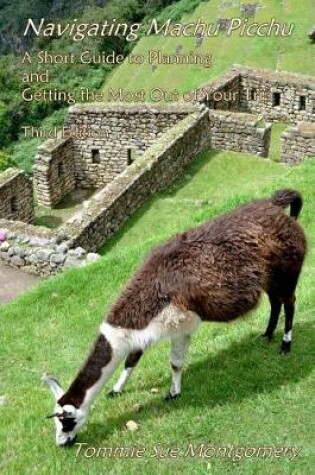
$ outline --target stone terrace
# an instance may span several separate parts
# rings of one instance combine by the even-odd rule
[[[155,192],[168,186],[181,172],[185,166],[206,148],[240,151],[264,157],[268,157],[271,126],[268,122],[283,120],[290,122],[290,126],[281,136],[281,160],[291,165],[315,154],[315,82],[310,78],[292,74],[250,69],[242,66],[235,66],[224,75],[192,92],[196,99],[194,103],[163,105],[119,105],[115,104],[93,105],[78,105],[71,107],[64,127],[58,139],[48,141],[39,148],[34,168],[34,183],[39,204],[48,207],[53,207],[68,193],[74,189],[97,189],[93,196],[83,203],[82,209],[65,222],[62,227],[54,231],[23,223],[32,221],[33,215],[31,186],[29,180],[19,171],[7,171],[0,179],[0,229],[1,239],[6,239],[0,246],[0,256],[7,264],[42,275],[54,274],[68,267],[83,265],[98,258],[94,251],[100,248],[119,228],[125,220]]]

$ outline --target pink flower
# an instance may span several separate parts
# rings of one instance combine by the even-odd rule
[[[6,234],[4,232],[0,231],[0,242],[4,242],[6,239]]]

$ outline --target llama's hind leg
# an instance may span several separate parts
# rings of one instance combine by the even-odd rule
[[[285,324],[284,333],[280,348],[280,354],[285,354],[289,353],[291,349],[292,335],[292,329],[295,310],[295,300],[296,302],[295,291],[299,276],[300,271],[299,269],[294,273],[289,273],[283,281],[283,297],[285,316]]]
[[[122,391],[130,377],[135,367],[139,361],[143,353],[144,352],[140,350],[130,353],[126,359],[125,363],[125,367],[116,383],[113,387],[113,388],[108,394],[109,397],[114,397],[121,394]]]
[[[266,338],[270,341],[272,338],[275,330],[277,326],[282,305],[282,299],[275,293],[270,292],[269,294],[268,294],[271,307],[269,322],[265,332],[261,335]]]
[[[182,371],[185,359],[188,352],[190,340],[191,339],[190,335],[184,334],[171,338],[171,347],[170,362],[172,374],[172,382],[171,387],[169,393],[165,396],[165,400],[171,400],[177,398],[181,392],[181,387]]]
[[[280,354],[285,354],[289,353],[291,349],[292,333],[293,320],[294,316],[295,308],[295,301],[296,299],[294,294],[287,298],[286,298],[284,302],[285,318],[285,326],[284,333],[280,348]]]

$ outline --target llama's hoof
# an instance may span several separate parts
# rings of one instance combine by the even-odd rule
[[[267,334],[269,333],[265,332],[261,334],[261,338],[262,337],[269,341],[270,342],[272,340],[273,336],[272,334]]]
[[[281,346],[279,352],[280,354],[284,354],[284,355],[288,354],[291,350],[291,341],[282,341]]]
[[[170,392],[166,394],[164,398],[167,402],[178,398],[180,395],[180,393],[174,394],[173,396]]]
[[[111,391],[107,393],[107,397],[110,398],[115,398],[121,395],[121,392],[117,392],[113,390],[111,390]]]

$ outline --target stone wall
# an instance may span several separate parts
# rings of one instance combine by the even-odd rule
[[[229,111],[210,111],[210,124],[209,143],[210,147],[219,150],[230,150],[240,152],[245,152],[264,157],[268,157],[271,133],[271,125],[265,123],[256,116],[251,114],[239,113],[233,113]]]
[[[166,105],[77,105],[70,108],[68,119],[58,139],[48,141],[40,147],[34,168],[34,178],[39,204],[50,207],[59,202],[63,196],[76,187],[101,188],[61,229],[53,231],[11,220],[33,221],[32,194],[30,182],[21,171],[8,171],[0,177],[0,219],[0,227],[7,237],[0,245],[0,256],[7,264],[42,275],[54,274],[67,267],[80,266],[99,258],[93,251],[104,244],[134,212],[139,207],[155,192],[168,186],[182,171],[184,167],[206,148],[240,151],[262,156],[268,156],[271,127],[263,119],[277,120],[304,121],[282,133],[282,161],[296,163],[308,156],[314,156],[314,100],[315,82],[310,78],[289,74],[250,70],[242,67],[236,67],[220,78],[192,92],[190,97],[195,97],[195,103]],[[266,92],[262,100],[261,90]]]
[[[91,253],[79,247],[75,247],[73,242],[64,235],[46,228],[23,223],[0,219],[0,230],[2,238],[5,237],[4,241],[0,243],[0,259],[10,266],[36,275],[47,276],[60,272],[66,268],[83,266],[98,259],[100,256],[95,253]]]
[[[286,163],[293,164],[299,163],[308,157],[315,157],[315,124],[301,122],[296,126],[290,127],[281,134],[281,161]]]
[[[6,241],[0,244],[0,257],[6,264],[28,272],[46,276],[60,272],[65,268],[82,266],[94,261],[99,258],[98,254],[91,252],[97,249],[132,215],[134,211],[146,201],[151,194],[169,185],[181,172],[184,166],[196,157],[205,147],[209,139],[209,112],[202,106],[194,107],[194,112],[163,134],[153,146],[120,174],[109,184],[97,193],[87,202],[82,211],[73,216],[62,228],[55,230],[29,225],[0,218],[0,231],[6,235]]]
[[[38,147],[38,153],[35,159],[35,164],[33,168],[34,178],[34,184],[36,192],[38,204],[45,207],[53,207],[68,193],[76,187],[73,151],[71,138],[63,139],[59,139],[52,139],[47,141],[42,145]]]
[[[273,121],[283,120],[293,122],[302,121],[315,122],[315,82],[313,78],[296,74],[280,72],[275,72],[267,70],[258,70],[246,69],[239,66],[241,78],[240,97],[239,110],[261,115],[266,119]]]
[[[31,181],[25,174],[23,171],[11,168],[0,174],[0,218],[19,221],[23,221],[28,223],[32,222],[34,218],[33,197],[33,189]]]
[[[76,187],[98,189],[108,184],[157,141],[164,133],[193,112],[195,105],[188,102],[183,104],[159,105],[146,104],[138,105],[130,104],[76,105],[71,107],[62,134],[70,138],[47,141],[39,150],[34,169],[34,178],[39,204],[48,207],[53,207],[61,200],[63,196]],[[224,75],[191,92],[191,99],[214,110],[249,113],[271,121],[282,120],[315,122],[315,82],[309,77],[293,74],[251,69],[236,65]],[[258,121],[257,117],[250,118],[238,115],[218,118],[214,115],[220,123],[213,123],[212,131],[214,135],[210,141],[213,148],[248,152],[263,156],[268,156],[270,129],[250,123]],[[232,132],[231,123],[235,126]]]
[[[75,162],[75,179],[78,187],[89,188],[100,188],[110,182],[128,166],[135,158],[143,153],[166,131],[193,111],[193,107],[189,104],[178,104],[166,106],[145,104],[146,105],[119,105],[110,103],[102,105],[78,105],[70,107],[65,126],[72,131],[73,141],[73,155]]]
[[[232,69],[223,75],[197,89],[196,92],[196,100],[199,102],[204,104],[211,109],[215,109],[237,111],[239,110],[241,80],[240,71]]]
[[[99,248],[133,213],[139,207],[155,192],[168,186],[182,171],[184,166],[190,162],[204,149],[209,137],[209,111],[202,108],[197,112],[193,113],[168,131],[146,152],[102,190],[92,197],[85,208],[65,224],[62,229],[75,243],[75,245],[94,250]]]

